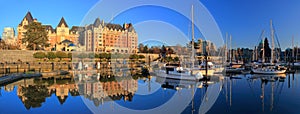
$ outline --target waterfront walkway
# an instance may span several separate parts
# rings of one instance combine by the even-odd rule
[[[54,72],[38,73],[17,73],[5,75],[1,77],[0,78],[0,85],[11,82],[16,81],[23,78],[31,78],[38,77],[49,78],[55,76],[62,75],[66,75],[70,73],[67,71],[52,71]]]

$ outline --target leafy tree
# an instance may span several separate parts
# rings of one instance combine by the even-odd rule
[[[59,51],[57,52],[56,53],[57,59],[58,57],[61,61],[62,58],[68,58],[68,55],[66,53]]]
[[[26,43],[28,44],[27,47],[28,48],[32,50],[34,50],[44,48],[49,46],[47,32],[44,26],[42,26],[42,24],[38,22],[32,22],[34,23],[30,23],[30,24],[25,26],[26,31],[27,30],[24,34],[24,38],[22,39],[22,43]]]
[[[143,53],[148,53],[149,51],[148,46],[147,45],[143,47]]]
[[[47,58],[50,59],[55,59],[56,58],[56,54],[53,52],[48,52],[47,54]]]
[[[37,52],[33,54],[34,59],[35,58],[42,59],[46,57],[46,54],[43,52]]]
[[[174,54],[174,50],[173,49],[169,47],[167,51],[167,53],[170,57],[172,53],[173,54]]]
[[[160,54],[161,53],[161,49],[160,48],[155,46],[155,47],[152,46],[149,50],[148,52],[151,53],[156,54]]]
[[[144,51],[144,46],[141,42],[138,46],[138,49],[139,53],[143,53]]]

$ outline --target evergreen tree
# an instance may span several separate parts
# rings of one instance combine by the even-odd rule
[[[264,51],[265,56],[264,60],[265,58],[265,62],[266,61],[270,60],[271,54],[271,48],[269,47],[269,43],[267,38],[265,38],[263,42],[260,43],[258,47],[258,49],[260,52],[260,57],[261,59]],[[264,44],[264,47],[262,47],[262,43]]]
[[[163,45],[161,48],[161,53],[162,57],[165,57],[166,56],[167,50],[165,46]]]
[[[26,31],[27,30],[24,34],[24,38],[22,39],[22,43],[27,43],[27,48],[33,50],[44,48],[49,46],[48,41],[47,31],[46,30],[44,26],[42,26],[42,24],[38,22],[32,22],[34,23],[29,23],[31,24],[25,26]]]

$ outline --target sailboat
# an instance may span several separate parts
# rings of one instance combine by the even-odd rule
[[[239,64],[233,64],[232,61],[232,54],[231,43],[232,37],[230,34],[230,47],[229,51],[230,49],[229,56],[229,62],[230,60],[229,65],[228,64],[225,68],[225,72],[228,73],[237,73],[235,74],[243,73],[241,72],[245,69],[241,67],[243,65]],[[226,52],[225,52],[227,55],[227,41],[226,44]],[[227,33],[226,35],[226,41],[227,39]]]
[[[272,44],[271,55],[271,59],[270,63],[264,63],[265,56],[264,43],[263,44],[262,42],[263,46],[262,52],[263,50],[262,59],[262,64],[258,64],[256,65],[251,69],[253,73],[258,74],[284,74],[286,72],[286,68],[277,64],[274,63],[275,59],[274,58],[275,51],[274,53],[274,32],[273,27],[272,20],[270,21],[271,35]]]
[[[192,63],[191,68],[183,68],[182,66],[178,65],[171,65],[167,66],[167,65],[163,67],[159,70],[158,70],[153,73],[151,73],[155,75],[155,76],[167,78],[172,79],[187,80],[191,80],[198,81],[203,78],[203,77],[202,73],[198,70],[193,67],[195,67],[194,63],[195,59],[194,45],[192,45],[192,54],[191,59]],[[193,9],[193,5],[192,7],[192,44],[194,44],[194,24]]]

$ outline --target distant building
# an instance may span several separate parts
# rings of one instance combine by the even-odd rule
[[[86,47],[86,51],[100,52],[125,53],[137,53],[138,37],[138,36],[131,23],[127,24],[126,23],[122,26],[118,24],[106,23],[102,20],[101,22],[99,18],[97,18],[93,24],[88,25],[84,27],[84,31],[80,33],[79,40],[80,40],[80,44],[85,46]]]
[[[15,38],[15,32],[14,28],[10,27],[5,27],[2,34],[2,39],[11,38]]]
[[[2,34],[2,40],[8,45],[15,46],[16,45],[16,41],[15,32],[14,28],[10,27],[5,27]]]
[[[197,41],[195,46],[196,50],[196,53],[198,53],[198,55],[203,55],[207,52],[208,55],[215,55],[215,53],[217,50],[216,46],[214,45],[215,44],[207,40],[198,39],[198,41]]]

